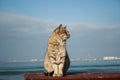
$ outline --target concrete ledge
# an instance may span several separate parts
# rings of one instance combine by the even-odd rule
[[[24,76],[24,80],[120,80],[120,72],[86,72],[82,73],[78,73],[68,74],[67,76],[61,77],[54,77],[44,76],[44,74],[42,73],[25,73]]]

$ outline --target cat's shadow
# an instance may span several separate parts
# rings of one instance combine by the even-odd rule
[[[67,75],[73,75],[85,73],[87,72],[68,72]]]

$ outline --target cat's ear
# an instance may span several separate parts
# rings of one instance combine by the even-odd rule
[[[64,29],[67,29],[67,26],[65,26]]]
[[[60,33],[63,29],[62,24],[60,24],[59,27],[59,31]]]
[[[59,30],[62,26],[62,24],[61,24],[58,26]]]
[[[56,33],[58,33],[63,29],[62,24],[61,24],[53,31]]]

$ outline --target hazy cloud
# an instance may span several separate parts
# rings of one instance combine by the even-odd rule
[[[100,35],[103,36],[108,36],[113,37],[111,36],[115,36],[117,35],[115,34],[120,35],[120,31],[119,33],[120,28],[120,24],[101,24],[103,23],[99,24],[95,24],[97,23],[91,24],[89,24],[85,23],[87,24],[81,23],[72,23],[68,25],[70,26],[69,29],[72,33],[73,34],[77,36],[81,36],[92,35],[96,35],[96,37]],[[105,35],[106,32],[107,35]]]
[[[35,35],[33,34],[38,35],[42,35],[44,33],[49,33],[56,24],[56,22],[52,20],[46,20],[32,17],[18,14],[6,13],[0,13],[0,31],[2,34],[17,35],[15,34],[26,35]]]
[[[2,36],[3,34],[6,35],[41,35],[52,32],[54,28],[60,24],[61,23],[56,22],[58,21],[53,20],[49,20],[36,18],[28,16],[12,13],[0,13],[0,32]],[[83,36],[88,34],[92,32],[92,33],[95,32],[96,34],[96,31],[105,30],[117,29],[120,28],[120,24],[89,24],[85,23],[87,24],[81,23],[71,23],[69,24],[68,22],[67,26],[68,24],[68,29],[69,29],[71,33],[75,35],[79,33],[79,35],[82,35]]]

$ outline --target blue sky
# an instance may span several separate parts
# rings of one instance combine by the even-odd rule
[[[47,46],[47,41],[53,30],[61,23],[68,26],[69,27],[67,27],[71,34],[71,38],[69,39],[67,43],[67,47],[70,58],[79,58],[77,57],[84,58],[93,57],[114,56],[120,56],[120,1],[118,0],[0,0],[0,61],[11,60],[27,60],[35,58],[39,59],[43,59]]]

